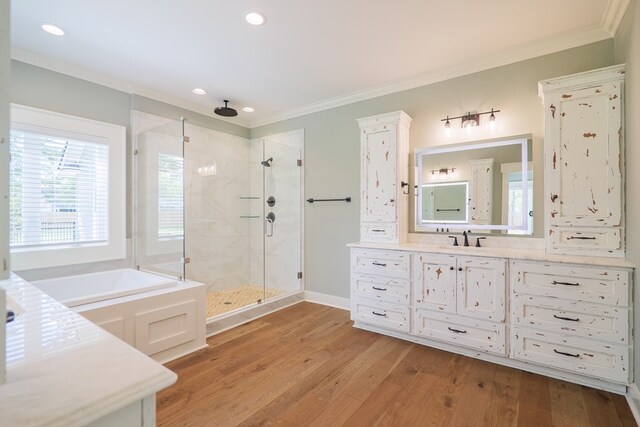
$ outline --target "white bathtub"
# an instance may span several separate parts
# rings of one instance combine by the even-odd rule
[[[161,363],[177,358],[206,346],[206,306],[206,286],[200,283],[179,281],[163,276],[132,269],[123,269],[51,279],[32,282],[36,287],[122,340]]]
[[[132,269],[116,270],[36,281],[31,283],[53,298],[69,307],[77,306],[121,297],[141,293],[177,286],[177,280],[144,272]]]

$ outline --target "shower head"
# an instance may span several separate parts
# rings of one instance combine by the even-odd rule
[[[227,106],[227,105],[229,101],[227,100],[222,101],[224,102],[225,106],[223,107],[218,107],[214,109],[214,112],[218,115],[226,117],[234,117],[238,115],[238,111],[234,109]]]
[[[266,167],[271,167],[271,162],[273,161],[273,157],[270,158],[264,161],[261,161],[261,164]]]

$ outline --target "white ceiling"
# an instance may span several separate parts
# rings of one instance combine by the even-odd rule
[[[228,98],[233,108],[254,107],[255,113],[243,113],[231,120],[243,125],[253,126],[475,71],[608,38],[615,32],[629,0],[451,0],[447,1],[415,0],[388,1],[378,0],[235,0],[231,1],[213,0],[13,0],[12,5],[12,45],[14,58],[212,115],[213,109]],[[243,14],[253,10],[264,12],[268,22],[259,28],[244,23]],[[68,33],[63,37],[51,36],[41,30],[40,25],[46,22],[61,26]],[[198,96],[190,91],[196,87],[206,88],[208,95]]]

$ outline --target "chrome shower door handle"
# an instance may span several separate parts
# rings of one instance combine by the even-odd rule
[[[274,221],[272,219],[268,218],[265,221],[265,233],[266,237],[272,237],[273,235],[273,225]],[[269,233],[269,228],[270,228],[270,232]]]

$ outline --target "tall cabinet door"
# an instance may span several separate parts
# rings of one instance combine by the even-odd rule
[[[472,257],[458,257],[457,288],[457,313],[461,315],[500,322],[505,320],[506,281],[505,277],[506,263],[505,259]]]
[[[412,119],[402,110],[390,113],[364,118],[358,120],[361,133],[361,192],[360,196],[361,210],[360,238],[361,242],[402,243],[406,241],[408,225],[408,195],[401,190],[401,182],[407,182],[408,166],[409,126]]]
[[[452,313],[456,313],[456,297],[455,293],[456,283],[456,256],[451,256],[423,253],[419,253],[414,256],[413,270],[413,289],[414,307]]]
[[[549,217],[550,224],[560,226],[569,224],[575,226],[619,226],[621,222],[621,192],[622,174],[620,158],[621,118],[621,88],[619,83],[611,82],[594,87],[569,91],[554,94],[551,103],[555,108],[555,114],[552,109],[548,123],[551,136],[549,140],[549,186],[552,209]]]
[[[397,217],[396,202],[396,125],[386,125],[363,130],[364,134],[362,138],[362,169],[361,220],[369,222],[395,222]]]

